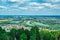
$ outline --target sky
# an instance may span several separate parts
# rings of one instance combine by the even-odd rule
[[[0,0],[0,15],[60,15],[60,0]]]

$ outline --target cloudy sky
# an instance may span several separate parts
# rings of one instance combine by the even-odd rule
[[[0,0],[0,15],[60,15],[60,0]]]

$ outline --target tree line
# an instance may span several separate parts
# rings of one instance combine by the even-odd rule
[[[10,30],[10,32],[6,32],[5,30],[0,27],[0,40],[60,40],[60,32],[58,31],[50,31],[52,32],[44,30],[40,30],[39,27],[32,27],[31,30],[25,29],[24,31],[24,28],[18,29],[18,30],[13,28],[13,29]]]

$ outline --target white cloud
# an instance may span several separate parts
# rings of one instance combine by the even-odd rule
[[[0,8],[5,9],[8,7],[2,6],[0,6]]]
[[[26,10],[31,10],[29,9],[36,10],[43,9],[45,7],[40,4],[35,2],[31,2],[29,3],[25,6],[21,7],[16,5],[10,7],[14,9]]]
[[[60,2],[60,0],[44,0],[42,1],[51,2]]]
[[[51,2],[60,2],[60,0],[51,0]]]
[[[22,3],[28,1],[30,0],[28,0],[9,0],[7,1],[16,2]]]
[[[32,3],[28,3],[30,4],[26,7],[31,8],[35,9],[33,8],[38,9],[42,9],[46,7],[47,9],[47,7],[51,9],[60,9],[60,3],[59,5],[57,4],[46,3],[42,3],[30,2]]]
[[[13,9],[17,9],[24,10],[37,10],[44,9],[46,7],[47,9],[47,7],[51,9],[60,9],[60,6],[56,4],[46,3],[39,3],[35,2],[31,2],[26,5],[22,7],[15,5],[10,7]]]
[[[45,7],[40,4],[41,3],[32,2],[30,3],[29,4],[27,7],[32,8],[41,9]]]
[[[55,9],[60,9],[60,5],[54,5],[50,8]]]
[[[20,0],[7,0],[13,2],[18,2]]]
[[[21,4],[22,4],[26,2],[29,2],[29,0],[1,0],[2,3],[12,2],[13,3],[14,2],[18,4],[16,5]]]
[[[19,7],[19,9],[26,10],[29,8],[23,7]]]
[[[6,2],[8,0],[1,0],[1,2]]]
[[[46,7],[48,7],[52,9],[60,9],[60,5],[57,4],[45,3],[40,4]]]
[[[7,0],[11,2],[16,2],[21,4],[29,1],[30,0]]]
[[[29,2],[29,0],[5,0],[5,1],[10,1],[10,2],[18,2],[17,3],[10,6],[10,8],[12,8],[12,9],[22,9],[22,10],[32,9],[32,10],[34,9],[34,10],[36,9],[36,10],[42,9],[46,7],[47,7],[52,9],[60,9],[60,4],[58,5],[58,4],[51,4],[51,3],[37,3],[37,2]],[[25,6],[20,7],[20,4],[26,5]],[[1,6],[0,8],[7,8],[5,6]],[[28,2],[27,5],[25,4],[25,2]],[[53,1],[53,0],[49,0],[49,1]],[[59,0],[55,0],[55,1],[59,1]],[[3,0],[2,0],[3,1]],[[48,0],[47,1],[48,1]],[[8,8],[9,8],[9,7]]]
[[[33,2],[29,3],[29,5],[39,5],[41,4],[36,2]]]

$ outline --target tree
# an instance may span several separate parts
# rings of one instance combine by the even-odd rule
[[[18,31],[16,29],[12,29],[10,32],[10,36],[11,36],[10,40],[15,40],[16,36],[15,38],[16,35],[16,31]]]
[[[26,29],[25,30],[24,32],[27,36],[27,40],[30,40],[30,31]]]
[[[30,36],[30,40],[36,40],[36,34],[34,34]]]
[[[0,40],[5,40],[6,38],[6,31],[4,30],[0,27]]]
[[[54,31],[51,31],[51,40],[57,40],[58,34],[59,36],[58,32]]]
[[[20,36],[20,40],[27,40],[27,35],[24,33],[23,32]]]
[[[60,34],[57,39],[60,40]]]
[[[30,32],[30,36],[31,34],[30,38],[31,36],[30,40],[32,39],[35,40],[40,40],[40,36],[39,29],[36,25],[34,28],[33,26]]]
[[[50,32],[46,30],[42,30],[40,31],[41,39],[44,40],[56,40],[56,36],[57,37],[55,33],[54,32]]]
[[[19,28],[16,32],[16,39],[19,40],[21,34],[24,33],[24,28],[20,29]]]

